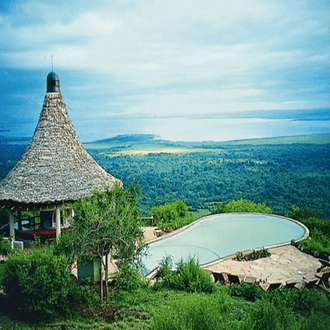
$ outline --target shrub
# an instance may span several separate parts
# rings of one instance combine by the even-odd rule
[[[215,214],[216,213],[221,213],[242,212],[248,212],[265,213],[269,214],[273,213],[271,208],[267,206],[265,202],[258,203],[258,204],[250,200],[242,199],[242,198],[238,200],[233,200],[228,202],[221,205],[216,205],[214,209],[211,210],[211,213]]]
[[[6,295],[6,299],[12,311],[17,315],[31,321],[46,319],[51,319],[60,315],[66,315],[70,313],[70,308],[77,302],[79,297],[77,287],[73,281],[67,268],[67,261],[65,255],[57,256],[49,249],[35,249],[28,253],[25,251],[15,251],[15,253],[10,254],[5,265],[5,276],[2,284]]]
[[[7,256],[11,250],[11,247],[7,240],[4,239],[4,236],[5,234],[1,235],[0,236],[0,255]]]
[[[141,275],[137,266],[135,263],[123,263],[119,265],[119,273],[116,274],[115,278],[116,282],[115,287],[120,287],[121,291],[122,290],[128,291],[135,290],[144,286],[147,285],[147,282],[142,280]]]
[[[299,242],[303,247],[305,251],[312,254],[316,251],[320,254],[323,254],[323,257],[330,255],[330,220],[320,218],[318,211],[312,211],[306,208],[301,209],[297,206],[293,205],[291,207],[291,211],[288,212],[287,216],[300,221],[308,227],[310,231],[310,237],[305,240]]]
[[[270,299],[264,298],[265,299],[258,300],[252,305],[248,314],[247,329],[264,330],[276,330],[289,329],[296,330],[300,329],[299,323],[292,309],[278,305],[280,306],[275,306]]]
[[[268,292],[266,294],[273,303],[277,306],[281,306],[291,308],[295,311],[305,314],[310,314],[311,311],[320,312],[330,315],[330,303],[325,296],[321,295],[316,289],[312,290],[305,288],[300,290],[285,287]]]
[[[216,285],[213,283],[209,273],[199,267],[198,262],[197,264],[193,258],[186,262],[182,260],[178,263],[176,271],[172,272],[168,264],[164,263],[161,267],[157,275],[158,280],[154,286],[155,290],[161,287],[170,288],[181,290],[184,290],[188,292],[211,292],[215,291]]]
[[[243,281],[242,285],[237,285],[232,283],[231,285],[227,286],[227,291],[230,296],[244,297],[246,299],[250,301],[256,301],[257,299],[261,299],[263,295],[263,291],[262,290],[258,284],[252,284],[244,283]]]
[[[330,254],[330,237],[325,235],[319,230],[315,228],[310,231],[310,237],[304,240],[299,242],[303,247],[305,251],[313,254],[315,250],[319,252],[317,253],[325,253]]]
[[[193,216],[189,214],[187,204],[183,201],[179,199],[170,203],[166,203],[162,205],[155,206],[151,209],[150,213],[154,218],[156,224],[159,228],[164,229],[171,227],[178,228],[190,223],[194,220]]]

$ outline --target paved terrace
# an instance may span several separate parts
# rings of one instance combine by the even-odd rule
[[[305,283],[318,279],[314,276],[322,265],[319,260],[310,255],[302,252],[292,245],[287,245],[283,246],[270,248],[268,250],[272,256],[251,261],[239,261],[233,260],[234,255],[202,267],[206,270],[216,273],[228,273],[236,275],[240,275],[254,278],[258,281],[266,281],[271,284],[278,283],[284,284],[291,283]]]

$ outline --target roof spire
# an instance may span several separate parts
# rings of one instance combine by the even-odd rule
[[[53,55],[51,55],[51,63],[52,73],[53,71]]]
[[[47,92],[60,92],[60,83],[58,75],[54,72],[53,71],[49,73],[47,77]]]

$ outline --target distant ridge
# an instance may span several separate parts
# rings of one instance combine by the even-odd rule
[[[330,134],[313,134],[309,135],[305,135],[289,136],[281,137],[261,138],[257,139],[237,140],[223,142],[223,144],[234,144],[236,145],[249,144],[294,144],[298,143],[305,144],[326,144],[330,143]]]
[[[198,142],[192,141],[188,142],[178,141],[171,141],[158,139],[156,135],[152,134],[134,134],[132,135],[119,135],[115,137],[92,142],[84,143],[87,148],[92,147],[101,146],[122,145],[130,145],[131,147],[135,145],[149,145],[166,146],[194,147],[205,146],[203,147],[212,146],[239,145],[247,145],[282,144],[294,144],[298,143],[307,144],[330,144],[330,134],[321,134],[303,135],[279,137],[263,138],[241,140],[223,141],[204,141]]]
[[[130,135],[119,135],[115,137],[106,139],[98,140],[92,142],[88,142],[84,144],[93,143],[99,143],[103,144],[103,143],[122,142],[144,142],[149,141],[155,139],[156,135],[152,134],[134,134]]]
[[[277,144],[294,144],[298,143],[303,144],[330,144],[330,134],[317,134],[303,135],[279,137],[263,138],[239,140],[223,141],[207,141],[195,142],[171,141],[159,139],[157,135],[153,134],[127,134],[125,135],[120,135],[110,138],[82,143],[88,148],[95,148],[99,147],[104,148],[108,146],[119,145],[127,147],[129,144],[132,148],[136,145],[152,145],[173,147],[177,146],[184,147],[199,147],[216,146],[218,147],[228,145],[254,145]],[[31,138],[21,137],[5,137],[0,135],[0,144],[21,145],[27,145]]]

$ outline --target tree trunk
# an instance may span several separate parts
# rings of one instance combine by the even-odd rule
[[[103,261],[101,258],[100,269],[100,298],[102,302],[103,299]]]
[[[105,289],[106,301],[108,301],[108,254],[106,254],[105,257],[106,258],[105,263],[106,267],[105,265]]]

